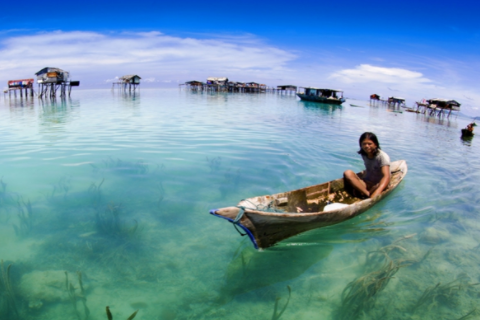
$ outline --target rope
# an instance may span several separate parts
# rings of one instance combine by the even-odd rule
[[[256,205],[250,201],[245,199],[241,200],[242,203],[244,201],[250,203],[254,208],[252,209],[258,210],[256,211],[275,212],[285,212],[282,210],[276,209],[271,207],[272,203],[273,205],[273,201],[272,201],[266,206]],[[243,216],[244,216],[246,208],[245,206],[235,206],[240,209],[236,217],[233,222],[234,227],[241,236],[245,236],[246,234],[247,233],[243,233],[239,230],[238,225],[240,225],[240,221]]]

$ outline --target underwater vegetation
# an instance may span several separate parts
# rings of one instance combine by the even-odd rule
[[[17,307],[17,304],[10,277],[10,270],[12,265],[10,264],[5,268],[3,260],[1,260],[0,265],[1,272],[0,285],[0,315],[6,315],[10,319],[20,319],[19,311]]]
[[[96,227],[99,233],[112,237],[121,238],[128,238],[134,235],[137,230],[138,226],[138,222],[134,219],[134,225],[129,227],[124,224],[120,217],[121,210],[121,206],[110,203],[104,211],[98,210],[95,216]]]
[[[110,310],[109,306],[107,306],[106,309],[107,319],[109,320],[113,320],[113,317]],[[127,320],[131,320],[134,319],[138,311],[137,309],[133,314],[128,317]]]
[[[103,159],[103,164],[104,168],[103,169],[93,164],[90,164],[94,171],[94,172],[105,171],[110,171],[118,173],[121,173],[129,175],[143,175],[149,172],[149,166],[140,160],[135,162],[122,160],[117,158],[116,160],[110,157],[104,161]]]
[[[406,267],[416,262],[415,260],[407,259],[393,259],[392,255],[395,251],[406,252],[407,250],[399,245],[399,242],[412,237],[417,234],[412,234],[399,239],[390,244],[379,249],[368,253],[366,261],[367,266],[381,264],[377,270],[367,273],[348,284],[344,289],[341,295],[341,307],[338,312],[339,319],[355,319],[359,318],[361,314],[366,313],[373,309],[379,293],[385,289],[390,281],[400,268]]]
[[[206,160],[207,162],[211,172],[215,172],[219,170],[221,166],[222,158],[219,156],[210,159],[207,155]]]
[[[220,185],[219,189],[221,196],[222,200],[223,199],[230,193],[237,191],[242,181],[242,176],[239,168],[235,171],[229,168],[225,171],[224,176],[224,180]]]
[[[105,180],[106,179],[102,179],[102,181],[97,185],[96,183],[92,182],[88,189],[88,194],[89,192],[92,197],[92,200],[94,205],[100,202],[100,201],[102,197],[101,191],[100,189]]]
[[[462,273],[454,280],[445,284],[441,284],[440,282],[433,286],[427,288],[417,302],[411,309],[411,313],[415,313],[420,307],[426,308],[427,310],[431,310],[437,308],[441,305],[446,305],[455,306],[457,302],[458,298],[458,293],[476,286],[480,285],[480,283],[469,283],[469,278],[466,274]]]
[[[33,212],[32,207],[30,201],[24,202],[19,200],[17,203],[17,211],[18,209],[17,215],[19,219],[19,226],[13,225],[15,232],[17,236],[27,236],[32,231],[33,225]]]
[[[288,306],[291,296],[291,290],[290,286],[287,286],[288,292],[288,297],[286,302],[284,306],[280,312],[278,312],[278,305],[281,298],[282,297],[277,297],[275,300],[274,308],[271,320],[278,320],[283,314]]]
[[[11,206],[15,206],[17,201],[16,198],[18,198],[18,195],[7,192],[7,184],[3,181],[3,177],[1,178],[0,179],[0,209],[9,210]]]
[[[87,301],[83,284],[82,277],[82,273],[79,271],[77,272],[78,282],[80,290],[80,294],[77,294],[74,285],[69,281],[68,272],[65,271],[65,275],[66,279],[65,282],[65,286],[68,296],[73,308],[75,315],[78,320],[86,320],[89,318],[90,312],[88,308],[86,303]],[[82,303],[83,309],[83,313],[78,310],[77,303],[79,299]]]

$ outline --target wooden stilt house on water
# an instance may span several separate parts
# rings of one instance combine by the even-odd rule
[[[395,106],[402,107],[406,107],[405,103],[405,99],[404,98],[396,97],[389,97],[387,101],[388,105],[392,107],[397,107]]]
[[[37,76],[37,83],[39,87],[39,92],[38,96],[40,97],[46,96],[55,97],[58,89],[60,89],[60,97],[64,97],[68,94],[70,96],[72,86],[79,86],[80,82],[70,80],[70,76],[69,72],[63,70],[58,68],[46,67],[34,74]]]
[[[190,81],[186,81],[184,85],[189,89],[193,91],[201,91],[204,89],[205,83],[200,81],[194,80]]]
[[[15,97],[16,97],[18,91],[20,97],[23,97],[23,91],[25,95],[25,97],[32,96],[33,98],[34,92],[33,87],[34,83],[34,79],[22,79],[20,80],[9,80],[8,83],[8,89],[4,91],[4,94],[8,93],[10,99],[12,91]]]
[[[427,100],[420,102],[416,102],[417,106],[417,112],[430,115],[436,116],[434,115],[441,116],[447,114],[448,118],[453,111],[459,111],[461,104],[454,100],[442,99],[436,98],[432,98],[434,99]]]
[[[137,86],[139,86],[141,77],[137,75],[125,75],[121,77],[120,77],[117,82],[113,82],[112,85],[112,91],[116,85],[120,90],[122,90],[126,92],[127,90],[131,92],[133,87],[133,91],[135,91]]]

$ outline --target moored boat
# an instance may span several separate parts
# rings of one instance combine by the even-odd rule
[[[464,137],[473,137],[474,135],[474,133],[473,132],[468,130],[469,129],[461,129],[461,136]]]
[[[329,104],[335,104],[339,105],[346,101],[343,97],[343,91],[339,90],[331,89],[325,89],[309,87],[300,87],[304,89],[304,92],[297,93],[297,96],[302,100],[310,101]]]
[[[407,172],[407,165],[404,159],[390,163],[391,180],[386,190],[374,198],[360,199],[352,196],[345,190],[343,178],[296,190],[270,195],[253,197],[241,201],[235,206],[211,210],[211,214],[225,219],[233,223],[238,232],[244,231],[256,248],[267,248],[282,240],[306,231],[339,223],[352,218],[367,210],[394,190],[404,178]]]

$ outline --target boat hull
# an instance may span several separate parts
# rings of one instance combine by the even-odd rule
[[[336,99],[321,97],[312,95],[298,94],[296,95],[302,100],[306,101],[310,101],[322,103],[327,104],[332,104],[339,105],[346,101],[345,100],[344,98]]]
[[[391,163],[392,178],[388,188],[377,197],[363,200],[348,196],[344,189],[343,178],[293,191],[271,195],[250,198],[241,201],[238,205],[209,211],[214,215],[233,222],[238,219],[237,225],[249,236],[256,248],[267,248],[282,240],[306,231],[336,224],[352,218],[366,211],[393,191],[403,179],[407,172],[407,166],[405,160],[400,160]],[[282,204],[288,212],[270,212],[256,209],[260,206],[269,206],[273,204]],[[349,205],[342,208],[330,211],[323,211],[324,205],[329,202],[329,199]],[[293,212],[296,208],[300,208],[297,212]],[[238,215],[243,209],[243,215]]]
[[[461,129],[461,133],[462,137],[473,137],[474,133],[473,132],[466,129]]]

